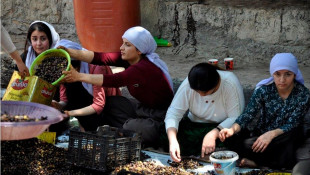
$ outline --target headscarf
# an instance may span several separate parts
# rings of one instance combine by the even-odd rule
[[[63,47],[79,50],[86,50],[79,44],[71,41],[69,40],[63,39],[56,43],[57,44],[53,47],[57,48],[59,46],[65,46]],[[80,71],[78,72],[82,73],[89,74],[89,64],[87,62],[81,61],[80,67]],[[82,83],[83,87],[87,90],[90,95],[93,95],[93,88],[92,84],[87,83],[83,82]],[[75,60],[75,59],[71,57],[71,60]]]
[[[135,46],[141,53],[146,54],[146,57],[154,64],[162,70],[169,83],[169,84],[172,90],[173,88],[173,84],[169,73],[168,68],[164,61],[161,60],[158,54],[154,53],[157,47],[157,45],[153,37],[150,33],[149,31],[142,27],[138,26],[129,29],[123,34],[122,38],[125,38]]]
[[[54,48],[56,44],[60,39],[59,35],[56,31],[53,26],[48,23],[44,21],[36,21],[32,22],[30,26],[36,23],[40,22],[45,24],[46,25],[47,25],[51,32],[52,40],[52,44],[50,48]],[[31,43],[29,47],[28,46],[28,51],[26,59],[25,64],[29,69],[32,63],[35,59],[36,57],[35,52],[31,45]]]
[[[256,85],[256,89],[264,85],[268,85],[274,82],[273,76],[274,72],[281,70],[288,70],[292,72],[296,75],[295,78],[295,80],[302,84],[304,84],[304,80],[301,72],[298,67],[298,65],[296,57],[291,53],[277,53],[272,59],[270,63],[270,71],[271,77],[267,79],[265,79],[261,81]]]

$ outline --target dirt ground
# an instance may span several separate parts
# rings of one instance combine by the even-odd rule
[[[252,93],[252,90],[259,81],[270,77],[269,68],[269,63],[264,64],[260,63],[251,64],[249,63],[243,63],[239,60],[234,60],[234,70],[230,71],[234,72],[239,79],[244,88],[245,95],[247,103]],[[187,77],[188,73],[193,66],[199,63],[203,62],[207,62],[208,60],[204,58],[198,58],[189,60],[189,59],[181,56],[171,55],[165,55],[158,53],[161,58],[167,65],[172,79],[177,79],[181,81]],[[310,66],[304,65],[299,65],[299,69],[300,69],[303,75],[305,82],[305,86],[310,89]],[[122,95],[130,98],[134,98],[128,92],[127,88],[121,87]],[[112,71],[115,73],[123,70],[124,68],[112,67]],[[218,67],[225,68],[223,59],[219,59]],[[248,90],[245,89],[248,88]]]
[[[234,70],[232,70],[240,80],[241,84],[246,86],[253,87],[261,80],[270,77],[269,68],[269,63],[264,64],[260,63],[250,64],[252,63],[243,63],[239,60],[234,61]],[[202,59],[196,59],[195,61],[186,59],[186,58],[180,56],[170,55],[165,55],[161,56],[161,59],[165,61],[169,69],[170,75],[171,73],[172,78],[177,78],[183,80],[187,75],[192,66],[193,66],[201,62],[206,62],[209,60],[205,59],[201,58]],[[304,65],[299,65],[299,67],[303,75],[305,82],[305,86],[310,89],[310,66]],[[220,58],[219,61],[218,65],[223,68],[225,67],[224,65],[224,61]]]

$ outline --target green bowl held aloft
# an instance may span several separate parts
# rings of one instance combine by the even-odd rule
[[[31,65],[29,70],[30,76],[36,75],[35,74],[38,67],[38,65],[40,65],[45,58],[52,57],[64,57],[66,58],[68,63],[67,66],[66,71],[68,71],[70,69],[71,61],[70,55],[64,50],[62,49],[48,49],[37,56]],[[51,83],[53,86],[57,86],[60,81],[66,76],[64,74],[61,76],[55,81]]]

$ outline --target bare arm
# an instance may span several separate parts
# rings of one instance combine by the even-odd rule
[[[201,152],[201,156],[202,158],[206,155],[204,154],[209,154],[215,151],[216,141],[216,140],[219,136],[219,130],[216,128],[213,129],[206,134],[203,140]]]
[[[103,74],[90,74],[78,73],[81,75],[79,81],[95,85],[100,86],[102,86],[104,77]]]
[[[95,85],[100,86],[102,86],[104,77],[103,74],[86,74],[77,72],[71,65],[69,71],[63,71],[63,74],[67,75],[65,76],[64,81],[70,83],[74,82],[79,81]]]
[[[71,55],[69,56],[75,59],[89,63],[91,63],[94,57],[94,53],[93,51],[83,50],[78,50],[74,49],[66,48],[62,46],[59,46],[58,49],[63,49],[69,53],[67,54]]]
[[[17,65],[21,76],[29,76],[29,71],[25,64],[23,62],[18,51],[17,52],[16,48],[11,39],[8,32],[6,30],[1,23],[1,46],[13,59]]]
[[[230,137],[239,132],[240,132],[241,128],[241,126],[239,124],[235,123],[234,123],[231,128],[227,129],[229,128],[225,128],[221,130],[219,134],[219,138],[222,142],[225,141],[226,138]]]
[[[171,127],[167,129],[167,134],[169,141],[169,149],[170,155],[173,161],[178,162],[182,161],[181,160],[180,151],[179,143],[178,143],[176,135],[177,135],[177,131],[176,128]]]
[[[65,111],[65,113],[69,116],[75,116],[73,117],[80,116],[85,116],[90,115],[96,113],[96,112],[91,106],[87,106],[87,107],[82,108],[70,111]]]
[[[29,76],[29,71],[28,69],[22,60],[17,50],[16,50],[11,53],[10,54],[11,58],[12,57],[16,64],[19,70],[21,76]]]
[[[231,128],[233,129],[234,133],[235,134],[239,132],[240,132],[241,128],[241,126],[239,124],[235,123],[234,123]]]
[[[264,152],[265,150],[273,139],[278,136],[284,133],[283,130],[278,128],[279,129],[276,129],[266,132],[257,138],[255,142],[254,142],[252,146],[253,152]]]

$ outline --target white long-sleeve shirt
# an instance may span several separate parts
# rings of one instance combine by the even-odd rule
[[[179,123],[186,111],[189,109],[188,117],[192,122],[205,123],[219,123],[220,127],[225,128],[230,128],[238,116],[243,112],[245,104],[244,99],[243,89],[237,77],[232,72],[226,71],[222,71],[218,70],[221,80],[219,88],[216,92],[210,95],[204,96],[200,96],[197,92],[190,88],[189,82],[187,78],[183,81],[174,97],[173,101],[168,109],[166,116],[165,121],[166,130],[171,127],[178,129]]]
[[[16,48],[11,39],[8,33],[4,27],[3,27],[1,23],[1,46],[4,50],[6,52],[9,54],[15,51],[16,49]]]

